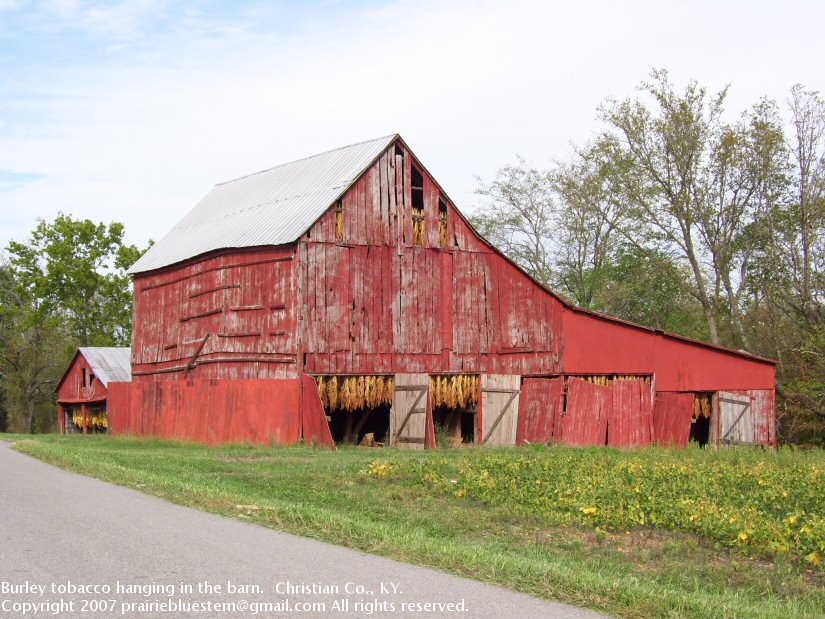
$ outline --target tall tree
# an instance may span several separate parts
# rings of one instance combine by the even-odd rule
[[[63,314],[78,345],[127,345],[131,335],[131,296],[129,279],[125,272],[128,267],[140,254],[136,247],[123,245],[123,225],[115,222],[107,225],[86,220],[77,220],[60,213],[52,223],[40,220],[27,243],[11,242],[8,247],[11,267],[15,279],[45,311]]]
[[[582,150],[568,163],[559,163],[549,174],[554,192],[560,205],[555,223],[555,235],[558,240],[555,259],[556,273],[553,283],[579,305],[592,308],[596,296],[604,283],[605,268],[613,262],[620,244],[634,244],[632,239],[622,238],[621,231],[631,228],[632,215],[624,195],[613,188],[625,172],[625,163],[617,152],[617,144],[608,136],[604,136],[593,144]],[[635,234],[641,235],[640,225],[636,224]]]
[[[825,248],[825,103],[818,93],[806,90],[798,84],[792,88],[789,101],[794,131],[789,143],[793,154],[795,169],[795,208],[793,213],[798,232],[798,247],[794,247],[794,255],[789,256],[793,271],[794,283],[798,297],[798,311],[810,325],[821,325],[825,319],[823,308],[825,288],[820,278],[825,274],[823,255]]]
[[[71,356],[72,344],[61,316],[33,297],[27,287],[16,281],[12,269],[5,265],[0,268],[0,386],[3,392],[10,427],[23,432],[29,432],[49,424],[45,420],[53,418],[52,391],[60,374]],[[37,418],[37,412],[41,413],[40,424]]]
[[[554,269],[551,260],[556,209],[548,173],[532,167],[520,157],[515,165],[508,165],[501,169],[492,182],[480,186],[476,192],[485,200],[482,206],[469,220],[481,234],[539,281],[548,285],[553,277]]]
[[[666,71],[659,70],[652,73],[652,80],[641,83],[640,90],[652,98],[655,106],[653,110],[642,100],[627,99],[622,101],[609,100],[601,108],[601,116],[623,147],[625,156],[633,162],[633,172],[627,175],[626,193],[647,225],[667,244],[677,248],[689,265],[694,281],[694,293],[703,309],[711,341],[720,343],[716,295],[704,266],[697,225],[706,202],[705,187],[701,179],[702,169],[706,163],[708,146],[719,129],[727,88],[711,96],[695,82],[690,82],[683,93],[677,93],[671,84]]]

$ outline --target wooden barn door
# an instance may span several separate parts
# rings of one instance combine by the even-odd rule
[[[522,383],[519,406],[518,421],[516,440],[516,445],[522,445],[526,442],[532,443],[549,444],[553,439],[554,432],[559,422],[563,405],[563,378],[525,378]]]
[[[658,445],[685,447],[689,441],[694,402],[694,393],[661,392],[656,394],[653,417],[653,439]]]
[[[411,448],[424,448],[427,434],[427,426],[430,422],[428,411],[428,392],[429,378],[428,374],[396,374],[394,381],[394,396],[390,419],[390,445]]]
[[[514,445],[516,441],[519,399],[521,377],[517,375],[491,375],[481,374],[482,407],[482,445]]]
[[[718,434],[719,438],[719,444],[727,445],[754,444],[754,420],[750,397],[727,392],[719,392],[718,396],[719,426]]]
[[[561,421],[561,433],[560,442],[567,445],[578,446],[605,445],[607,437],[607,423],[612,405],[612,388],[598,385],[576,378],[570,378],[567,387],[567,405]]]
[[[611,384],[612,402],[608,415],[608,428],[607,433],[608,445],[616,447],[633,447],[649,445],[652,439],[653,425],[653,406],[651,385],[640,379],[613,380]]]

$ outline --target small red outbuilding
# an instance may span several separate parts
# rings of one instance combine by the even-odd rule
[[[104,433],[108,431],[109,410],[112,406],[112,401],[117,399],[117,388],[121,388],[120,393],[126,393],[125,389],[131,379],[131,349],[120,347],[82,347],[78,349],[56,388],[57,395],[58,421],[61,433]]]

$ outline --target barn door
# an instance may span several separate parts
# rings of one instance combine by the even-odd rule
[[[521,377],[517,375],[491,375],[481,374],[482,407],[482,445],[514,445],[516,441],[519,399]]]
[[[651,394],[651,386],[640,379],[630,380],[613,380],[611,384],[612,402],[608,416],[608,445],[616,447],[634,447],[647,445],[651,442],[653,429],[653,404]]]
[[[656,394],[653,416],[653,439],[658,445],[685,447],[689,440],[694,401],[693,393],[660,392]]]
[[[736,445],[743,444],[754,444],[754,431],[753,414],[750,397],[727,392],[719,392],[718,396],[719,408],[719,430],[720,444]]]
[[[612,404],[612,390],[608,387],[597,385],[578,378],[570,378],[567,387],[567,406],[562,417],[560,443],[574,446],[605,445],[607,437],[607,422]]]
[[[395,446],[413,448],[424,448],[427,431],[428,415],[428,400],[427,396],[429,380],[428,374],[396,374],[394,381],[394,395],[390,421],[391,445]]]
[[[552,441],[555,427],[560,417],[563,403],[563,378],[525,378],[522,383],[519,406],[516,444],[521,445],[526,442],[533,443],[548,444]]]

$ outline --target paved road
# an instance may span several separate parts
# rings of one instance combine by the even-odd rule
[[[593,613],[515,593],[508,590],[178,506],[133,490],[64,471],[13,451],[8,444],[0,440],[0,616],[113,617],[236,617],[259,616],[350,616],[543,617],[598,617]],[[454,604],[411,612],[402,610],[403,603]],[[250,591],[228,591],[229,584],[248,586]],[[86,589],[97,584],[98,591]]]

